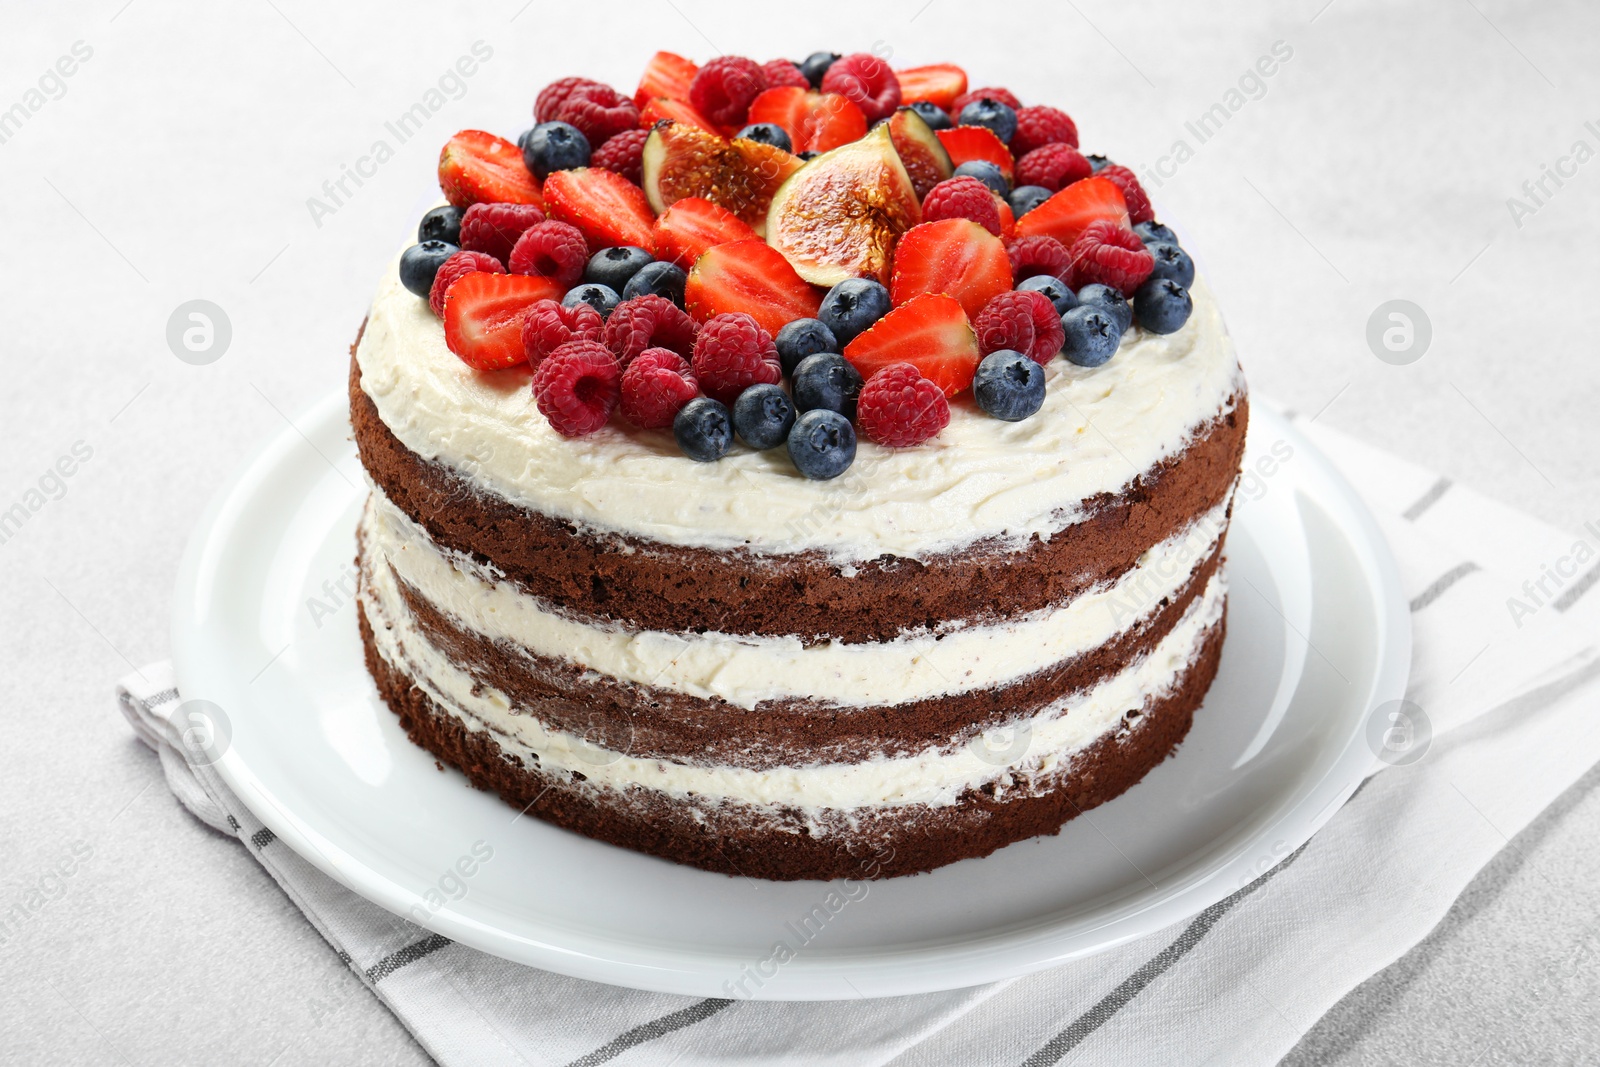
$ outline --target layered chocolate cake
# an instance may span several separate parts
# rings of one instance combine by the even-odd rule
[[[1128,171],[1078,153],[1072,120],[1052,107],[1023,107],[1003,89],[969,90],[951,64],[894,72],[868,55],[761,64],[724,57],[701,66],[661,53],[633,99],[597,83],[565,78],[540,93],[535,127],[516,145],[471,130],[455,137],[441,159],[442,205],[385,275],[353,353],[349,384],[353,432],[372,485],[358,531],[360,625],[372,678],[414,742],[526,813],[596,839],[719,872],[774,879],[896,876],[930,869],[1045,833],[1134,785],[1181,742],[1216,672],[1224,631],[1224,545],[1248,419],[1245,386],[1216,304]],[[851,204],[872,181],[875,198],[900,197],[867,234]],[[674,156],[684,130],[694,130],[692,166]]]

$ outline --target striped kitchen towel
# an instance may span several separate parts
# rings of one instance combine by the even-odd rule
[[[1265,873],[1192,919],[1091,958],[1031,976],[948,993],[857,1002],[773,1003],[673,996],[599,985],[505,962],[416,927],[336,884],[282,844],[224,786],[210,767],[190,764],[170,717],[180,704],[169,665],[152,666],[120,683],[119,704],[140,737],[158,751],[172,791],[200,820],[239,838],[367,986],[442,1064],[695,1065],[1044,1065],[1062,1062],[1275,1064],[1343,994],[1406,952],[1436,925],[1477,870],[1600,757],[1600,560],[1600,516],[1578,534],[1562,532],[1335,432],[1302,426],[1364,495],[1394,548],[1411,601],[1415,632],[1408,749],[1367,782],[1318,835],[1297,850],[1264,858]],[[1241,494],[1274,492],[1275,464],[1294,463],[1294,444],[1281,441],[1269,465],[1245,472]]]

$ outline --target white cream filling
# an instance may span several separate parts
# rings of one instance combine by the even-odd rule
[[[468,556],[443,549],[376,488],[361,520],[368,552],[377,560],[388,559],[405,582],[461,625],[485,637],[625,681],[706,699],[719,698],[747,710],[764,701],[798,697],[845,706],[887,706],[1009,684],[1100,646],[1136,624],[1182,590],[1196,567],[1209,557],[1223,533],[1227,518],[1227,500],[1142,556],[1137,565],[1114,582],[1082,594],[1070,602],[992,625],[951,624],[938,634],[914,633],[886,642],[805,644],[796,636],[755,636],[720,633],[682,634],[583,622],[551,609]]]
[[[1033,790],[1064,766],[1071,755],[1122,724],[1125,715],[1172,691],[1224,609],[1226,583],[1220,570],[1180,620],[1151,651],[1088,690],[1059,700],[1030,718],[1010,724],[1003,741],[979,738],[959,747],[940,746],[911,757],[868,756],[859,762],[753,770],[747,768],[692,766],[652,758],[643,759],[594,745],[576,734],[549,730],[534,716],[519,714],[505,694],[474,680],[429,643],[412,618],[387,567],[369,565],[363,596],[380,655],[471,730],[492,729],[501,748],[548,773],[564,776],[579,772],[592,786],[616,789],[636,786],[672,795],[799,808],[811,812],[909,804],[949,805],[967,791],[996,781],[1005,792]]]
[[[363,388],[392,432],[410,451],[458,470],[479,488],[527,508],[602,531],[621,532],[671,544],[726,549],[752,544],[767,555],[817,550],[844,564],[890,554],[921,559],[993,537],[1021,542],[1034,535],[1049,537],[1077,519],[1084,499],[1117,491],[1135,477],[1187,447],[1195,430],[1214,418],[1243,386],[1232,344],[1210,291],[1197,281],[1191,320],[1168,337],[1133,330],[1113,360],[1098,369],[1078,368],[1059,358],[1047,365],[1047,396],[1041,412],[1023,422],[1007,423],[986,416],[966,397],[953,404],[949,427],[927,445],[896,451],[861,441],[855,465],[836,480],[813,483],[798,474],[781,448],[758,453],[740,445],[716,464],[685,460],[668,433],[630,429],[619,419],[587,438],[572,440],[557,435],[534,406],[526,370],[475,373],[450,352],[428,304],[403,288],[393,263],[382,280],[357,352]]]

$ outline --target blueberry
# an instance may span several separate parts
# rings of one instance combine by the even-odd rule
[[[617,292],[609,286],[597,283],[584,283],[574,288],[567,293],[561,302],[564,307],[571,308],[580,303],[586,303],[600,313],[603,318],[609,316],[621,299]]]
[[[1119,334],[1124,333],[1131,327],[1133,319],[1133,310],[1121,292],[1116,288],[1098,283],[1083,286],[1077,293],[1077,299],[1080,305],[1085,304],[1095,305],[1108,313],[1113,318]]]
[[[811,54],[797,66],[807,78],[814,89],[819,89],[824,76],[833,63],[840,58],[839,54],[826,51],[820,51]]]
[[[1051,197],[1053,193],[1048,188],[1034,185],[1027,185],[1012,190],[1008,197],[1008,201],[1016,218],[1020,218]]]
[[[732,424],[739,437],[752,447],[761,450],[772,448],[785,442],[796,418],[795,404],[779,385],[773,384],[758,384],[746,388],[735,401],[732,410]]]
[[[997,419],[1014,422],[1028,418],[1039,410],[1045,398],[1045,375],[1042,367],[1027,356],[1014,350],[997,350],[984,358],[977,369],[973,384],[973,395],[980,408]]]
[[[399,274],[403,285],[414,294],[424,298],[429,296],[439,266],[459,249],[457,245],[439,240],[425,240],[406,249],[402,254],[399,266]]]
[[[620,294],[638,270],[654,261],[653,256],[645,249],[634,246],[613,246],[602,249],[590,258],[584,273],[583,281],[605,285]]]
[[[920,116],[930,128],[935,131],[952,128],[953,123],[947,111],[928,101],[916,101],[907,105]]]
[[[1099,367],[1114,355],[1119,345],[1122,333],[1113,317],[1102,307],[1092,304],[1080,304],[1080,306],[1064,314],[1062,320],[1065,337],[1063,353],[1070,362],[1082,367]]]
[[[1168,226],[1156,221],[1149,221],[1136,224],[1133,228],[1135,233],[1146,244],[1157,242],[1171,243],[1176,245],[1180,243],[1174,232]]]
[[[1150,277],[1135,293],[1134,307],[1140,326],[1156,334],[1170,334],[1182,328],[1192,312],[1192,299],[1187,289],[1174,279]]]
[[[1091,165],[1092,173],[1097,173],[1105,167],[1110,165],[1110,160],[1105,156],[1101,154],[1090,154],[1085,157]]]
[[[996,164],[980,160],[973,160],[962,164],[954,169],[954,176],[969,176],[977,178],[1003,198],[1008,196],[1010,191],[1009,184]]]
[[[717,401],[703,396],[688,402],[676,415],[673,422],[673,435],[682,450],[690,459],[701,462],[715,461],[727,453],[732,443],[733,431],[728,409]]]
[[[622,290],[622,296],[625,300],[651,293],[665,297],[681,308],[684,304],[687,275],[683,269],[669,262],[657,261],[645,265],[632,276]]]
[[[1079,305],[1078,298],[1062,279],[1049,275],[1040,274],[1025,279],[1015,285],[1018,290],[1040,292],[1050,299],[1058,314],[1062,314]]]
[[[541,180],[554,171],[586,167],[590,162],[591,149],[588,139],[579,129],[569,123],[552,121],[539,124],[527,133],[522,142],[524,161],[530,171]]]
[[[855,417],[859,395],[864,383],[860,372],[838,353],[820,353],[804,358],[796,368],[792,382],[795,406],[802,412],[820,409],[836,412],[851,420]]]
[[[964,106],[959,116],[959,124],[982,126],[988,128],[998,136],[1002,142],[1009,143],[1014,136],[1017,128],[1017,115],[1015,110],[1003,102],[985,97],[973,101]]]
[[[792,377],[799,363],[807,357],[822,352],[837,352],[840,346],[833,332],[817,318],[796,319],[782,326],[774,340],[785,375]]]
[[[840,349],[888,313],[891,307],[890,295],[886,287],[874,280],[851,278],[834,285],[822,300],[818,317],[834,334]]]
[[[751,140],[776,147],[786,152],[792,151],[792,142],[788,134],[782,127],[772,123],[759,123],[745,126],[736,133],[734,137]]]
[[[1195,275],[1194,265],[1189,255],[1176,244],[1161,241],[1147,243],[1146,248],[1154,258],[1154,265],[1149,278],[1170,278],[1186,288],[1192,285]]]
[[[797,417],[787,441],[790,456],[798,470],[807,478],[821,480],[834,478],[850,467],[856,455],[856,436],[849,420],[839,413],[824,409],[813,409]]]
[[[418,228],[418,242],[435,240],[459,246],[461,221],[464,213],[462,209],[449,204],[432,209],[423,215]]]

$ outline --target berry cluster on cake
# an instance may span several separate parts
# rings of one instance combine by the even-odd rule
[[[1225,627],[1224,547],[1247,421],[1246,388],[1216,305],[1129,169],[1082,151],[1068,113],[968,82],[952,63],[894,71],[875,55],[816,53],[800,63],[721,56],[702,65],[663,51],[652,58],[633,97],[591,79],[563,78],[538,93],[533,126],[514,143],[478,130],[456,133],[440,154],[441,203],[386,274],[351,357],[351,424],[373,487],[359,527],[360,622],[370,673],[415,742],[527,813],[591,837],[712,870],[780,880],[921,872],[1045,833],[1136,784],[1183,739],[1216,671]]]

